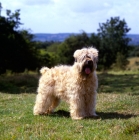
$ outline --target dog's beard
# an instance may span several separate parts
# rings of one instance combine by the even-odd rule
[[[90,65],[86,64],[88,65],[84,65],[82,69],[82,73],[86,75],[88,75],[92,73],[93,69],[93,64]]]

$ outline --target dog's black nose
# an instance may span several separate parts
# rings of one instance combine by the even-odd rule
[[[88,64],[92,64],[93,63],[92,60],[88,60]]]

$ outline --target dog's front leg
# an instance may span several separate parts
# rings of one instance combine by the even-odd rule
[[[80,120],[85,118],[86,117],[85,114],[85,106],[84,99],[81,97],[73,96],[70,100],[70,114],[72,119],[75,120]]]
[[[86,105],[87,117],[92,118],[98,118],[99,117],[96,113],[95,109],[96,105],[96,98],[97,92],[92,93],[94,94],[90,94],[86,96],[86,102],[87,100]]]

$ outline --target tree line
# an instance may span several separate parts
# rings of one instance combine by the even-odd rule
[[[124,69],[128,63],[127,58],[129,55],[129,51],[133,53],[134,47],[129,46],[128,44],[130,40],[126,35],[130,30],[127,25],[126,21],[124,19],[122,20],[118,17],[112,17],[104,23],[99,24],[99,28],[96,33],[92,33],[89,37],[85,31],[77,35],[73,35],[68,38],[63,42],[42,42],[34,41],[34,35],[27,30],[22,30],[18,28],[23,24],[20,21],[20,10],[16,10],[13,14],[10,10],[6,10],[6,17],[0,15],[0,74],[5,73],[7,69],[17,73],[26,71],[25,69],[31,70],[35,70],[41,68],[42,66],[46,66],[51,67],[55,65],[61,64],[65,64],[72,65],[74,61],[73,55],[74,51],[83,47],[92,46],[96,47],[99,51],[99,57],[98,70],[103,70],[111,68]]]

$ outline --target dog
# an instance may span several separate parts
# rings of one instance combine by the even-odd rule
[[[39,80],[39,85],[38,87],[35,105],[33,111],[34,115],[40,115],[53,113],[55,109],[59,104],[61,99],[67,101],[65,102],[69,103],[70,109],[70,115],[73,120],[78,120],[86,118],[94,117],[98,117],[98,116],[95,111],[96,101],[98,82],[96,72],[98,57],[98,51],[96,48],[90,47],[89,48],[85,48],[78,50],[75,51],[73,57],[74,55],[75,61],[73,65],[74,66],[70,66],[64,65],[56,66],[50,69],[46,67],[44,67],[40,70],[41,76]]]

